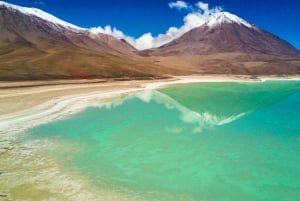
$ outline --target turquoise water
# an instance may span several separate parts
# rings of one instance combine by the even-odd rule
[[[60,162],[66,171],[74,171],[82,175],[95,187],[120,192],[136,197],[140,200],[179,200],[234,201],[260,200],[265,201],[291,201],[300,200],[300,82],[282,81],[259,83],[210,83],[178,85],[156,91],[149,91],[128,96],[101,107],[92,107],[62,120],[57,121],[31,129],[24,140],[31,140],[35,139],[51,141],[55,144],[55,148],[41,148],[46,155]]]

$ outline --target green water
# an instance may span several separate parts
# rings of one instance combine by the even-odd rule
[[[62,120],[39,126],[30,130],[25,140],[31,140],[35,139],[53,141],[56,148],[51,150],[43,148],[46,155],[60,162],[65,170],[78,172],[86,178],[90,183],[98,188],[102,188],[124,193],[142,200],[175,200],[234,201],[252,201],[256,200],[267,201],[293,201],[300,200],[300,82],[286,82],[242,83],[210,83],[179,85],[157,91],[139,93],[117,100],[106,106],[88,108],[84,111]]]

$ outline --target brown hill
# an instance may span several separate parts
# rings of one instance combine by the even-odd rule
[[[179,38],[169,43],[158,48],[143,51],[139,54],[150,57],[154,57],[164,65],[180,66],[185,68],[194,69],[201,73],[214,73],[245,74],[300,74],[300,52],[291,45],[278,37],[259,28],[253,25],[242,24],[236,21],[230,19],[226,19],[226,15],[233,16],[225,12],[223,17],[219,23],[211,25],[209,21],[201,26],[186,33]]]
[[[172,75],[186,75],[198,73],[203,74],[245,74],[249,75],[264,74],[269,75],[300,74],[300,52],[283,40],[246,22],[234,15],[224,12],[216,16],[211,16],[207,22],[169,43],[158,48],[142,51],[138,51],[124,40],[120,40],[108,35],[100,33],[96,34],[62,21],[38,9],[30,9],[16,6],[2,2],[0,6],[0,80],[68,79],[81,78],[145,78]]]
[[[46,79],[85,78],[108,78],[131,77],[153,77],[162,75],[169,71],[169,68],[162,68],[154,63],[151,59],[142,58],[133,52],[137,50],[124,40],[119,40],[111,36],[100,33],[96,35],[91,33],[86,30],[63,26],[44,19],[34,15],[27,14],[4,4],[0,6],[0,80]]]

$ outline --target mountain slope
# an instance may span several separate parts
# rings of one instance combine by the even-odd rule
[[[179,38],[169,43],[158,48],[143,51],[139,54],[146,56],[154,56],[160,58],[160,62],[166,65],[179,65],[198,70],[203,73],[223,73],[246,74],[291,74],[300,73],[300,55],[299,51],[283,40],[241,19],[236,16],[226,12],[222,12],[211,16],[200,26],[186,33]],[[178,60],[181,62],[173,62],[173,60]]]
[[[68,23],[61,20],[53,16],[38,9],[32,8],[27,8],[21,7],[6,3],[0,1],[1,16],[2,26],[4,29],[8,30],[14,34],[17,34],[27,40],[34,42],[40,42],[40,40],[45,38],[55,40],[64,43],[68,43],[89,49],[108,50],[125,53],[135,51],[135,48],[128,44],[127,42],[119,40],[111,36],[99,33],[100,34],[92,34],[87,30]],[[99,46],[96,49],[95,46]]]
[[[0,2],[0,80],[36,79],[76,78],[116,77],[147,77],[158,76],[165,73],[168,68],[165,69],[153,64],[152,60],[139,57],[134,52],[136,49],[123,40],[119,40],[111,36],[103,34],[92,34],[88,30],[82,29],[59,20],[53,16],[36,9],[26,8],[16,6],[2,2]]]
[[[255,26],[236,16],[226,12],[220,12],[209,15],[205,21],[197,27],[171,42],[158,48],[142,51],[138,51],[124,40],[117,39],[112,36],[100,33],[96,34],[88,29],[84,29],[63,21],[38,9],[20,7],[0,1],[0,80],[51,79],[90,78],[153,77],[169,75],[186,75],[198,73],[203,74],[207,73],[214,74],[273,74],[277,75],[290,74],[300,74],[300,52],[283,40]]]

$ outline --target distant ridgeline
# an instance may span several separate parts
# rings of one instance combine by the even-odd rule
[[[93,32],[88,29],[84,29],[63,21],[39,9],[21,7],[0,1],[0,80],[23,80],[46,79],[91,78],[144,78],[177,75],[204,74],[232,74],[255,75],[293,75],[300,74],[300,52],[285,41],[228,12],[219,12],[212,15],[203,23],[168,43],[156,48],[145,50],[138,50],[126,41],[106,34]]]

